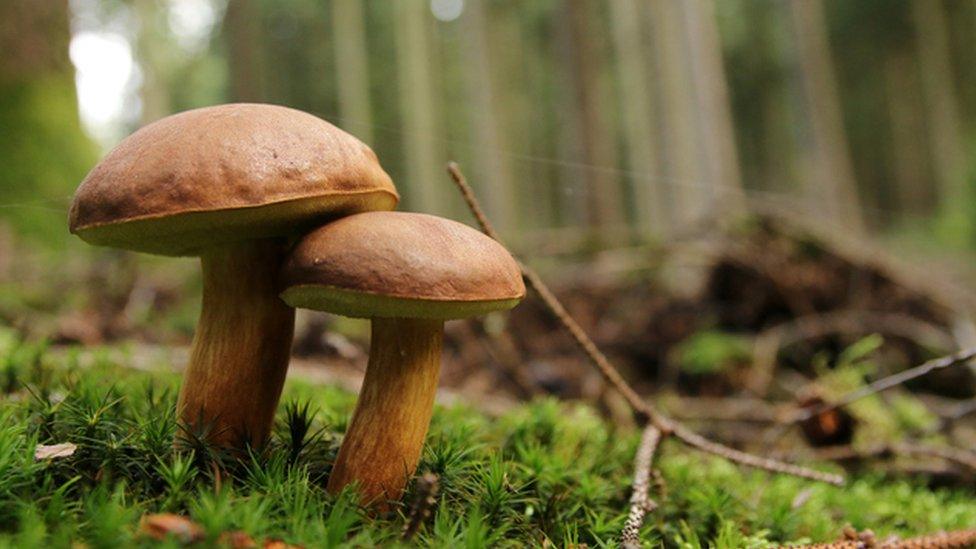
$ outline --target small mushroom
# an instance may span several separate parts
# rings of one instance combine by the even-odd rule
[[[289,239],[337,217],[363,211],[394,209],[399,196],[369,147],[325,121],[300,111],[272,105],[232,104],[193,110],[170,116],[145,127],[125,139],[91,171],[76,192],[70,212],[70,231],[92,244],[172,256],[200,256],[203,273],[203,304],[179,401],[180,420],[198,432],[207,432],[210,442],[223,446],[261,445],[269,434],[287,368],[294,326],[294,311],[278,299],[277,276]]]
[[[328,490],[333,494],[352,483],[358,483],[362,503],[385,507],[387,501],[399,499],[404,486],[417,467],[432,412],[439,374],[444,321],[510,309],[524,297],[525,289],[517,263],[502,245],[464,224],[424,214],[389,212],[369,212],[346,217],[313,231],[297,244],[282,269],[283,299],[293,306],[372,320],[370,358],[356,408],[329,479]]]

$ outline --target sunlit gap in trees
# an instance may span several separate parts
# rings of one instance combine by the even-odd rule
[[[135,5],[121,4],[108,8],[96,0],[71,0],[72,20],[72,36],[70,46],[70,58],[76,70],[76,86],[80,114],[85,130],[105,148],[111,147],[139,122],[143,110],[138,91],[144,82],[136,43],[138,22]],[[175,40],[176,45],[189,54],[206,47],[215,24],[219,19],[225,7],[224,0],[166,0],[165,5],[165,25]]]

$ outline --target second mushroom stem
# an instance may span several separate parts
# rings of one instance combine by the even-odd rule
[[[328,491],[335,494],[352,482],[358,482],[361,501],[365,504],[375,503],[382,510],[386,501],[398,499],[410,476],[417,466],[431,417],[438,382],[443,334],[443,320],[374,318],[372,322],[372,332],[370,358],[357,405],[344,439],[328,484]]]

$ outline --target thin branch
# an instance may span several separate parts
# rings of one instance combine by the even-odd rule
[[[535,271],[519,260],[519,265],[526,283],[538,294],[545,304],[567,330],[575,342],[586,354],[607,381],[617,389],[630,405],[633,410],[643,417],[638,418],[643,424],[650,416],[645,412],[646,404],[626,382],[605,356],[598,349],[582,328],[571,316]],[[450,162],[447,169],[461,193],[464,200],[484,233],[495,241],[502,242],[499,235],[494,228],[481,207],[479,202],[457,163]]]
[[[709,440],[664,415],[637,394],[568,312],[534,270],[520,262],[520,267],[527,285],[534,290],[607,382],[621,394],[630,406],[641,425],[649,422],[662,432],[663,437],[673,435],[685,443],[704,452],[713,454],[743,465],[838,485],[844,484],[844,477],[744,453]],[[497,241],[502,242],[481,207],[465,177],[456,162],[450,162],[447,167],[448,172],[460,191],[463,198],[485,234]]]
[[[905,338],[918,344],[949,349],[953,347],[952,340],[944,331],[930,323],[907,315],[848,310],[839,310],[802,316],[763,330],[755,339],[753,367],[748,383],[751,390],[759,396],[765,395],[776,365],[776,359],[780,350],[802,341],[822,337],[829,334],[853,334],[879,333]]]
[[[976,357],[976,347],[960,350],[953,354],[930,360],[916,367],[882,378],[856,390],[850,392],[831,402],[815,408],[800,410],[793,417],[789,418],[789,423],[798,423],[834,409],[846,406],[859,400],[897,386],[928,374],[932,372],[968,362]]]
[[[964,449],[948,446],[940,446],[924,445],[908,443],[897,443],[893,445],[896,452],[941,458],[949,462],[969,468],[971,471],[976,472],[976,453]]]
[[[872,533],[870,541],[859,539],[846,539],[834,542],[799,546],[793,545],[784,547],[795,549],[862,549],[868,547],[873,547],[879,549],[914,549],[918,548],[933,549],[960,549],[973,546],[976,542],[976,529],[969,529],[935,534],[907,539],[890,538],[885,540],[875,541]]]
[[[651,478],[651,466],[654,455],[662,436],[661,431],[652,425],[648,425],[644,431],[634,460],[634,478],[632,486],[631,507],[621,535],[621,546],[625,549],[635,549],[640,547],[639,531],[644,521],[646,514],[653,511],[657,505],[649,496],[649,490]]]
[[[972,413],[976,412],[976,397],[959,403],[953,407],[943,419],[949,420],[951,421],[958,420]]]
[[[812,457],[818,460],[836,461],[853,460],[863,460],[899,456],[915,456],[937,458],[965,467],[976,473],[976,452],[950,446],[937,446],[911,441],[890,444],[880,444],[864,448],[856,448],[849,445],[828,447],[817,450],[813,453]]]
[[[840,486],[844,484],[844,476],[823,472],[769,458],[763,457],[733,449],[710,440],[682,425],[675,423],[673,428],[675,436],[687,444],[701,451],[719,456],[733,462],[743,465],[772,472],[790,475]]]

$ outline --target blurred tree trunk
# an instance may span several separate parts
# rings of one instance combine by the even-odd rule
[[[688,44],[688,65],[691,72],[692,83],[691,90],[695,99],[695,115],[699,146],[705,170],[704,176],[709,190],[708,210],[723,214],[741,213],[745,204],[735,135],[723,62],[721,44],[711,0],[684,0],[679,2],[684,22],[684,31]]]
[[[229,0],[223,22],[228,51],[229,79],[229,96],[232,101],[261,102],[267,100],[267,91],[264,85],[264,62],[263,64],[260,10],[253,0]]]
[[[332,19],[336,59],[335,63],[340,120],[342,127],[365,142],[372,144],[372,132],[373,128],[369,89],[369,67],[367,41],[365,30],[363,7],[359,0],[332,0]]]
[[[20,231],[52,240],[64,238],[67,234],[65,219],[68,196],[94,161],[95,149],[81,128],[74,78],[74,69],[67,54],[70,40],[68,0],[5,0],[0,2],[0,132],[0,193],[7,208],[0,208],[0,215]]]
[[[68,0],[51,0],[40,2],[28,0],[8,0],[0,4],[0,45],[4,54],[0,58],[0,77],[5,84],[26,82],[41,76],[55,76],[64,81],[73,79],[73,69],[68,56],[70,37]]]
[[[840,224],[848,230],[863,232],[864,225],[857,187],[843,122],[843,116],[830,49],[822,0],[790,0],[789,6],[796,40],[798,77],[801,83],[804,118],[809,127],[808,142],[802,145],[801,161],[807,194],[817,208],[822,210],[828,219]]]
[[[658,161],[658,143],[654,132],[653,93],[648,68],[652,60],[645,55],[646,49],[642,31],[639,0],[614,0],[608,4],[612,20],[612,37],[616,57],[615,66],[619,97],[621,123],[623,127],[627,166],[632,173],[630,177],[636,224],[643,234],[661,236],[667,233],[669,225],[667,202],[667,191]]]
[[[487,3],[486,8],[492,25],[488,34],[492,59],[497,61],[494,72],[500,119],[499,130],[504,143],[515,203],[514,214],[519,231],[508,240],[517,245],[517,237],[537,228],[548,228],[554,226],[556,218],[556,201],[550,199],[554,187],[553,164],[530,161],[531,155],[552,157],[556,154],[550,149],[549,112],[537,105],[552,103],[545,100],[551,75],[544,61],[545,48],[536,47],[537,34],[529,35],[531,23],[527,21],[523,10],[515,9],[518,3]]]
[[[563,5],[568,35],[562,58],[567,72],[574,102],[570,107],[570,116],[578,116],[579,148],[572,161],[582,165],[585,179],[585,199],[588,226],[601,238],[605,238],[607,230],[619,228],[624,222],[622,197],[616,173],[615,139],[605,107],[605,98],[603,94],[602,49],[598,35],[591,26],[599,19],[594,11],[597,5],[584,0],[566,0]]]
[[[172,46],[169,42],[169,34],[165,26],[167,14],[159,0],[134,0],[133,7],[139,26],[136,44],[136,56],[138,60],[142,77],[140,89],[141,108],[140,125],[145,125],[170,114],[171,104],[167,82],[167,76],[165,56],[165,49]]]
[[[479,0],[467,4],[461,23],[464,36],[467,62],[462,68],[467,90],[466,96],[471,100],[467,113],[471,117],[475,152],[473,159],[477,179],[484,187],[479,194],[484,198],[488,213],[502,232],[512,231],[516,228],[517,210],[509,161],[503,150],[508,149],[500,134],[500,111],[498,107],[493,76],[495,74],[489,54],[488,39],[488,23],[485,4]]]
[[[943,5],[940,0],[911,0],[912,14],[915,27],[917,48],[928,133],[929,146],[938,187],[939,199],[947,229],[956,237],[971,238],[971,222],[968,218],[971,211],[970,194],[966,187],[967,168],[960,122],[960,111],[952,73],[948,31]]]
[[[929,213],[933,198],[931,186],[927,184],[928,176],[924,149],[918,145],[918,136],[925,134],[925,124],[919,108],[920,100],[915,92],[918,88],[918,82],[913,78],[914,66],[910,57],[903,54],[893,54],[886,59],[884,68],[885,82],[885,93],[892,132],[895,194],[899,210],[910,217],[918,216]]]
[[[667,163],[667,180],[672,192],[672,218],[678,224],[678,228],[696,222],[706,214],[708,203],[708,184],[705,180],[701,167],[694,129],[695,125],[694,96],[690,75],[687,69],[688,56],[679,2],[662,1],[650,3],[655,41],[655,49],[659,56],[659,73],[656,77],[661,84],[663,123],[663,142]]]
[[[583,164],[584,134],[582,118],[579,114],[576,102],[573,73],[574,59],[570,54],[570,43],[573,39],[567,23],[566,10],[560,6],[561,12],[556,19],[554,31],[556,35],[554,55],[559,66],[552,67],[558,76],[555,92],[554,105],[551,115],[555,120],[554,126],[556,157],[563,160],[557,164],[558,172],[555,197],[557,225],[572,227],[588,227],[590,223],[590,210],[587,198],[587,189],[589,168]]]
[[[431,68],[431,50],[429,42],[428,18],[430,13],[426,1],[397,1],[395,5],[398,78],[401,116],[403,132],[401,136],[404,149],[407,181],[404,187],[406,200],[409,207],[421,211],[434,214],[444,214],[442,197],[444,189],[442,184],[444,159],[438,151],[439,135],[435,115]]]

